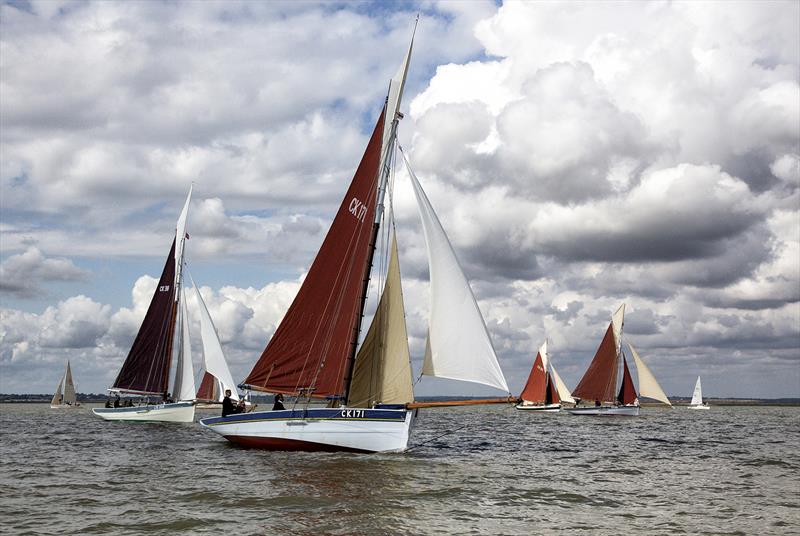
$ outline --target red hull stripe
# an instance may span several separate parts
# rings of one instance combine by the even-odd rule
[[[282,438],[260,437],[233,435],[223,436],[229,441],[247,448],[253,448],[265,450],[285,451],[326,452],[358,452],[360,453],[371,452],[366,450],[312,442]]]

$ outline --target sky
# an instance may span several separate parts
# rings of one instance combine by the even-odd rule
[[[101,393],[111,385],[129,349],[157,283],[189,185],[195,183],[188,225],[187,263],[213,316],[235,380],[246,377],[291,302],[354,173],[393,76],[407,49],[417,12],[420,16],[403,104],[399,138],[449,237],[478,300],[511,391],[518,394],[546,337],[552,362],[570,388],[582,377],[618,305],[627,304],[624,332],[670,396],[690,396],[698,374],[708,397],[799,397],[800,385],[800,2],[454,2],[78,2],[14,0],[0,7],[0,393],[52,393],[69,358],[78,391]],[[414,376],[421,368],[429,306],[426,249],[411,187],[399,170],[393,196]],[[418,396],[500,394],[475,384],[423,378],[415,388]]]

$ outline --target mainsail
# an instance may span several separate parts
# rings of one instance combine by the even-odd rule
[[[175,241],[174,239],[162,273],[154,292],[150,305],[129,353],[113,385],[114,390],[152,394],[167,393],[176,313],[175,292]]]
[[[489,334],[475,298],[439,220],[404,154],[403,156],[414,190],[426,240],[430,272],[430,312],[428,338],[422,373],[426,375],[485,384],[509,392],[508,386],[498,362]]]
[[[668,405],[672,405],[667,396],[662,389],[649,369],[630,342],[627,343],[636,366],[637,372],[639,391],[640,396],[658,400]]]
[[[547,374],[545,361],[547,353],[546,341],[540,348],[534,361],[534,363],[527,381],[520,395],[521,399],[528,402],[539,403],[544,403],[547,397],[548,387],[550,386],[549,379]]]
[[[376,125],[359,166],[322,245],[297,295],[255,366],[243,383],[256,390],[289,394],[306,394],[316,398],[339,397],[344,393],[348,362],[353,355],[359,332],[365,280],[369,273],[368,261],[373,250],[374,224],[384,121],[383,112]]]
[[[62,403],[70,405],[75,405],[76,401],[76,394],[72,376],[71,369],[69,361],[67,363],[65,375],[64,380],[64,393]]]
[[[372,407],[375,403],[394,404],[405,404],[414,400],[411,368],[397,248],[396,237],[393,230],[391,240],[390,259],[383,292],[372,322],[358,353],[356,359],[349,394],[348,407]]]
[[[231,390],[231,398],[239,400],[236,385],[229,370],[215,326],[200,292],[196,284],[189,274],[195,293],[199,307],[201,334],[201,338],[203,346],[204,364],[206,373],[202,381],[201,389],[198,391],[197,398],[221,401],[225,390]],[[207,393],[203,390],[209,376],[221,383],[217,393]],[[213,383],[209,380],[208,385],[213,385]],[[204,392],[202,398],[200,391]]]
[[[614,333],[613,326],[610,324],[596,353],[586,372],[572,393],[573,397],[591,401],[612,402],[616,401],[616,384],[618,364],[618,356]]]
[[[692,399],[690,403],[691,406],[703,405],[702,393],[701,380],[700,376],[698,376],[694,390]]]

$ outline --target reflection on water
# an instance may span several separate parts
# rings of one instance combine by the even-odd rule
[[[266,452],[236,447],[192,424],[107,423],[91,415],[89,408],[56,412],[45,405],[0,405],[0,483],[5,491],[0,502],[0,533],[17,534],[296,534],[303,535],[446,534],[619,533],[622,529],[647,533],[706,533],[783,534],[800,531],[800,453],[800,408],[717,407],[708,412],[645,408],[640,418],[596,418],[554,414],[535,415],[495,406],[422,410],[408,454],[376,455]]]

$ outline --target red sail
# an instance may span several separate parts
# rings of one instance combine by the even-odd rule
[[[382,113],[376,125],[360,164],[324,241],[297,295],[257,363],[243,383],[254,389],[285,394],[308,393],[315,397],[342,396],[346,364],[356,342],[361,321],[360,306],[364,281],[369,275],[368,260],[375,213],[384,117]]]
[[[201,382],[201,384],[196,394],[196,398],[200,400],[217,401],[218,399],[215,389],[217,384],[216,378],[208,372],[205,372]]]
[[[561,402],[561,400],[556,387],[552,380],[552,378],[548,373],[547,380],[547,396],[544,404],[556,404]]]
[[[616,396],[616,384],[618,363],[617,358],[617,352],[612,325],[610,324],[602,341],[589,367],[578,385],[572,393],[573,397],[588,401],[615,402]]]
[[[175,273],[175,261],[174,257],[175,241],[173,240],[163,271],[142,324],[126,359],[113,385],[114,389],[126,391],[158,394],[167,392],[171,359],[176,308],[174,283]]]
[[[546,396],[547,376],[545,372],[541,355],[538,352],[532,369],[526,384],[520,396],[521,400],[537,403],[544,403]]]
[[[624,405],[629,405],[635,403],[638,397],[629,370],[626,359],[623,354],[623,377],[621,387],[618,396],[618,402]]]

